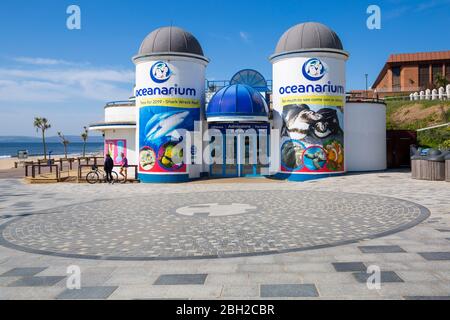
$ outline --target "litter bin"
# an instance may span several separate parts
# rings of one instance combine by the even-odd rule
[[[446,175],[445,173],[446,177],[446,181],[449,182],[450,182],[450,151],[449,151],[446,156],[445,159],[445,164],[446,170],[445,168]]]
[[[419,179],[420,175],[420,168],[422,167],[421,162],[425,160],[422,160],[422,156],[418,155],[413,155],[411,158],[411,174],[413,179]]]
[[[446,179],[446,165],[445,161],[447,153],[444,153],[438,150],[430,149],[429,150],[418,153],[411,158],[412,166],[412,178],[420,180],[443,181]]]
[[[426,158],[426,170],[424,180],[439,181],[445,181],[445,156],[447,155],[438,150],[431,150]]]
[[[411,148],[411,153],[413,154],[411,157],[411,166],[412,178],[415,179],[422,180],[424,175],[425,175],[424,170],[426,167],[426,158],[428,154],[429,150],[430,149],[415,148]]]

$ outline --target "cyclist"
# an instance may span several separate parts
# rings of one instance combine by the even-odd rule
[[[122,158],[120,170],[119,174],[124,178],[123,183],[126,183],[127,179],[127,178],[128,160],[123,152],[122,151],[121,156]]]
[[[106,175],[106,179],[108,183],[114,183],[114,180],[112,176],[112,172],[114,165],[114,164],[113,160],[109,154],[107,154],[105,160],[104,164],[104,168]]]

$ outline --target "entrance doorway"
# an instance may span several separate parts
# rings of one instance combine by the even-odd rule
[[[251,132],[258,134],[251,136],[248,131],[239,130],[236,132],[222,131],[222,148],[221,163],[217,163],[210,165],[210,177],[253,177],[263,175],[262,169],[269,166],[268,160],[269,158],[269,146],[270,138],[268,131],[270,128],[268,124],[260,124],[259,129]],[[212,150],[212,158],[216,157],[215,150]],[[217,130],[217,126],[210,126]],[[264,132],[260,132],[259,130],[264,130]],[[243,126],[249,126],[244,124]]]

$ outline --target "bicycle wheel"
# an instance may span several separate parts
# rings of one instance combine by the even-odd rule
[[[118,182],[119,178],[117,172],[113,171],[112,174],[113,182],[116,183]]]
[[[98,182],[99,180],[99,176],[97,172],[92,171],[90,172],[86,175],[86,181],[90,184],[94,184]]]

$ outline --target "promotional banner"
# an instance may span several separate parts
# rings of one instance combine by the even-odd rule
[[[275,128],[280,129],[281,135],[280,143],[281,149],[281,173],[315,174],[336,173],[344,172],[344,119],[345,89],[345,60],[331,57],[296,57],[284,58],[275,62],[273,67],[274,77],[273,87],[274,117]]]
[[[104,155],[109,154],[112,158],[115,166],[116,165],[121,165],[122,159],[123,161],[122,154],[123,152],[125,157],[127,156],[127,143],[125,139],[112,139],[110,140],[105,140],[105,146]]]
[[[138,129],[139,164],[139,173],[148,174],[168,174],[187,173],[184,151],[185,136],[186,132],[194,130],[194,122],[200,120],[200,110],[204,93],[204,65],[186,60],[156,60],[139,63],[136,68],[136,87],[135,92],[137,109],[139,108],[137,125]]]

